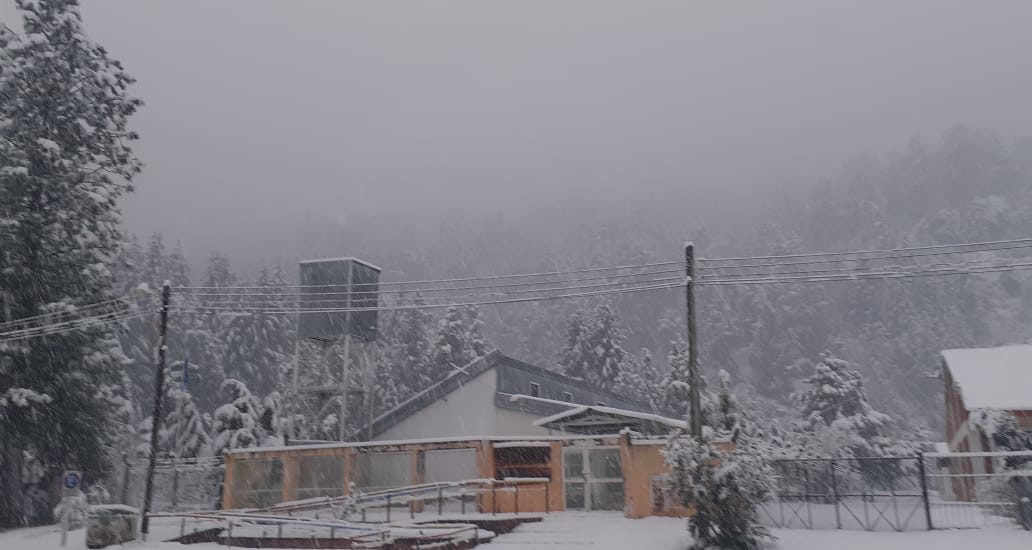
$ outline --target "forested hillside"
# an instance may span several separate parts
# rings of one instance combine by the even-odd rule
[[[538,212],[452,219],[431,235],[413,236],[403,224],[384,219],[309,223],[299,231],[297,250],[322,250],[321,255],[358,255],[385,267],[384,280],[483,275],[628,264],[679,258],[683,241],[693,239],[702,257],[871,249],[1016,238],[1032,235],[1032,141],[1005,142],[991,131],[957,127],[935,140],[913,139],[906,150],[852,159],[837,176],[781,195],[770,194],[765,210],[707,226],[680,211],[700,211],[688,197],[674,195],[669,202],[643,196],[641,205],[592,203],[550,206]],[[937,351],[950,347],[1027,341],[1032,310],[1032,286],[1021,271],[1009,273],[843,282],[704,287],[699,290],[701,357],[707,375],[724,368],[746,389],[785,405],[827,350],[849,361],[864,375],[871,400],[880,409],[939,430],[940,382],[928,376],[938,368]],[[224,319],[214,313],[173,320],[173,357],[196,365],[195,380],[207,380],[197,398],[208,412],[220,403],[216,382],[224,377],[237,377],[261,395],[284,388],[283,372],[292,358],[291,320],[264,317]],[[384,313],[379,374],[392,384],[376,405],[379,410],[447,373],[441,366],[440,350],[448,322],[462,322],[457,312],[405,311]],[[588,299],[483,307],[472,322],[482,324],[486,345],[535,363],[558,369],[572,318],[581,310],[590,314],[600,300]],[[639,369],[647,352],[661,374],[669,370],[670,343],[684,334],[682,292],[673,290],[613,297],[611,304],[615,316],[614,333],[624,371]],[[214,252],[207,265],[193,266],[194,279],[212,287],[242,280],[262,286],[296,278],[296,260],[306,252],[276,254],[278,264],[250,273],[234,273],[226,256],[252,266],[256,258],[234,258],[233,251]],[[162,253],[160,239],[136,246],[124,277],[131,284],[189,277],[181,252]],[[154,339],[142,325],[126,348],[132,350]],[[141,363],[149,356],[143,350],[132,355]],[[1028,251],[1017,249],[1005,253],[1023,257]]]

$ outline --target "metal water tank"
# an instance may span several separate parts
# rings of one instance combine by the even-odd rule
[[[302,312],[299,316],[298,333],[300,337],[326,341],[335,341],[346,335],[350,335],[371,342],[377,338],[378,310],[351,311],[357,308],[377,308],[379,304],[379,277],[382,270],[374,265],[356,258],[342,258],[308,260],[300,262],[300,281],[302,286],[299,301]]]

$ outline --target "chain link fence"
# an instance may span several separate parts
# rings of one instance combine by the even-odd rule
[[[158,459],[155,470],[154,485],[151,510],[156,512],[213,510],[221,507],[223,477],[225,469],[221,458],[200,458],[198,459]],[[147,470],[147,460],[123,462],[120,499],[122,503],[142,509]]]
[[[776,477],[777,488],[772,498],[761,506],[761,521],[772,527],[795,529],[852,529],[872,531],[904,531],[943,528],[969,528],[1020,522],[1027,530],[1032,527],[1032,463],[1027,470],[1013,467],[1015,455],[1032,457],[1032,453],[944,453],[902,457],[778,459],[770,462]]]

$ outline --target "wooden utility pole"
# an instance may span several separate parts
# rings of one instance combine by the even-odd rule
[[[688,242],[685,246],[686,285],[686,309],[688,360],[690,392],[689,396],[690,402],[689,414],[690,418],[690,429],[693,437],[700,439],[702,435],[702,425],[698,365],[698,357],[696,323],[696,312],[694,291],[695,271],[694,244]]]
[[[162,422],[163,402],[167,345],[167,336],[168,316],[170,303],[171,285],[170,281],[165,281],[162,290],[162,303],[160,311],[160,323],[157,353],[157,363],[155,379],[155,387],[150,448],[146,478],[142,515],[141,532],[145,540],[149,529],[149,513],[151,508],[154,476],[159,444],[159,433]]]

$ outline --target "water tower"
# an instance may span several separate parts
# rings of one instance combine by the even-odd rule
[[[294,373],[294,395],[308,407],[309,416],[318,419],[325,416],[335,396],[339,404],[338,421],[338,439],[344,441],[348,395],[360,390],[347,384],[353,358],[358,358],[368,371],[368,347],[377,340],[378,329],[379,281],[381,269],[354,257],[301,261],[299,265],[301,291],[298,298],[299,308],[297,335],[298,341]],[[343,347],[343,359],[337,369],[332,365],[334,354]],[[302,360],[301,349],[317,349],[315,356]],[[309,380],[319,380],[316,384],[304,385]]]

